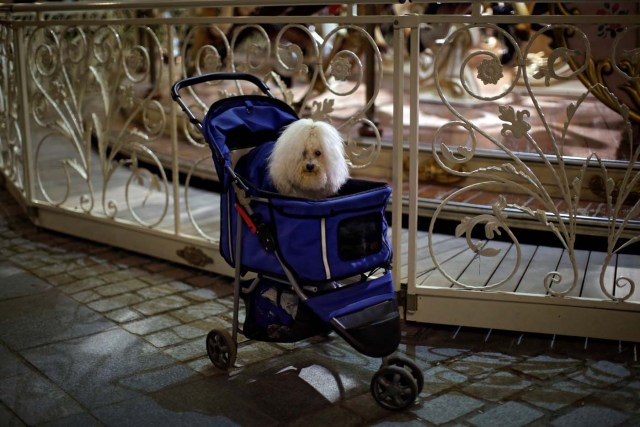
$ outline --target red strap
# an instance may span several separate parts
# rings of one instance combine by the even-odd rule
[[[236,203],[235,208],[243,219],[252,232],[252,233],[256,234],[257,230],[256,226],[251,219],[244,209],[240,205]]]
[[[339,15],[341,11],[341,4],[333,4],[335,5],[331,5],[327,6],[328,13],[332,15]]]

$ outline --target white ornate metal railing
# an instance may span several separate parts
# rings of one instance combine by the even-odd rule
[[[169,86],[178,79],[214,71],[247,71],[267,81],[299,114],[332,121],[346,137],[353,172],[393,182],[393,229],[400,230],[402,215],[408,216],[409,240],[403,244],[400,232],[393,233],[396,262],[409,265],[406,277],[396,268],[396,284],[405,281],[414,292],[417,288],[419,216],[430,216],[428,256],[455,287],[474,290],[478,287],[448,274],[431,242],[441,218],[456,220],[455,234],[468,237],[470,251],[482,258],[500,254],[485,243],[503,231],[519,248],[516,227],[546,230],[572,255],[573,278],[562,277],[551,268],[540,284],[552,295],[566,295],[576,286],[575,241],[580,234],[607,235],[607,261],[639,240],[640,190],[638,129],[640,100],[638,3],[539,4],[508,3],[509,10],[490,9],[484,2],[453,2],[386,5],[382,2],[346,2],[329,10],[317,1],[299,2],[290,15],[275,14],[273,8],[252,14],[243,8],[274,5],[269,2],[190,1],[176,9],[168,2],[67,3],[0,6],[0,169],[6,183],[41,225],[216,271],[229,271],[217,255],[216,201],[213,193],[193,184],[197,181],[211,182],[213,171],[207,144],[170,101]],[[253,90],[241,85],[210,85],[188,92],[191,109],[203,113],[214,99]],[[633,295],[635,282],[627,277],[618,277],[615,282],[627,290],[622,296],[602,286],[603,298],[619,302]],[[486,231],[480,240],[470,234],[481,225]],[[508,277],[481,289],[498,290]],[[425,183],[443,187],[427,193]],[[595,124],[581,121],[584,112]]]
[[[543,230],[550,232],[570,256],[571,272],[568,277],[551,268],[540,282],[549,296],[569,296],[583,279],[579,273],[575,244],[582,225],[597,227],[594,221],[580,218],[586,192],[599,192],[602,208],[597,220],[603,221],[606,236],[606,256],[599,272],[601,290],[604,298],[616,301],[627,301],[635,292],[635,279],[622,275],[614,276],[614,287],[605,276],[612,258],[640,240],[637,225],[640,214],[639,184],[640,128],[638,124],[640,84],[639,28],[636,20],[621,22],[620,17],[638,16],[638,4],[564,4],[547,6],[547,12],[558,13],[534,22],[525,44],[502,26],[490,23],[472,23],[457,28],[452,27],[433,58],[432,77],[438,96],[455,118],[438,128],[431,143],[431,152],[438,166],[449,173],[473,181],[445,196],[431,217],[429,233],[432,237],[440,215],[452,201],[464,199],[465,193],[498,187],[501,192],[492,203],[490,212],[464,217],[455,228],[456,236],[466,236],[469,250],[479,259],[504,256],[501,250],[486,244],[503,231],[514,245],[517,255],[510,272],[491,283],[465,283],[449,273],[440,261],[431,238],[428,244],[434,265],[455,287],[472,290],[500,290],[502,285],[510,280],[521,266],[520,243],[507,218],[516,214],[530,218]],[[594,96],[619,115],[617,141],[623,154],[615,160],[625,160],[616,171],[599,150],[588,150],[580,160],[564,152],[571,139],[572,126],[577,122],[587,100]],[[442,56],[474,37],[473,32],[488,30],[508,44],[514,67],[504,66],[504,60],[491,49],[465,49],[457,59],[455,89],[472,99],[476,108],[493,112],[502,124],[491,133],[472,114],[454,103],[461,97],[448,86],[453,82],[440,74],[450,66],[451,55]],[[573,95],[554,101],[553,109],[562,119],[549,118],[544,103],[537,94],[537,89],[578,79],[584,85]],[[480,139],[505,156],[491,165],[476,165],[471,162],[479,154]],[[535,168],[513,149],[514,141],[542,162]],[[450,128],[458,128],[467,139],[458,144],[451,141]],[[416,159],[418,140],[410,137],[414,172],[419,169]],[[417,211],[417,192],[413,184],[408,208]],[[555,21],[566,14],[576,14],[581,19],[573,23]],[[515,97],[507,104],[495,104],[496,100],[504,100],[519,91],[518,97],[526,99],[526,106]],[[483,226],[485,239],[471,239],[471,232]],[[545,144],[531,132],[535,116],[539,130],[537,135],[544,136]],[[495,85],[499,90],[488,93],[480,89]],[[421,16],[421,23],[432,23],[431,17]],[[419,34],[414,33],[412,41],[417,48]],[[523,204],[521,195],[526,195],[529,203]],[[417,252],[409,246],[409,258]],[[534,49],[542,44],[544,54]]]

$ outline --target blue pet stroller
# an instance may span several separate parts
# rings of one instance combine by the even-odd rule
[[[199,128],[211,149],[216,170],[222,188],[220,246],[222,256],[235,270],[233,324],[231,334],[223,330],[211,330],[206,339],[207,352],[213,364],[224,371],[233,367],[236,359],[239,332],[252,341],[293,342],[334,331],[359,352],[370,357],[383,357],[383,363],[371,381],[371,391],[378,404],[389,409],[403,409],[413,403],[423,387],[423,377],[419,368],[406,358],[391,355],[400,343],[400,319],[390,271],[392,253],[387,237],[386,206],[392,190],[386,183],[350,179],[336,196],[323,200],[310,200],[280,195],[270,186],[265,161],[282,129],[299,118],[286,103],[273,97],[268,87],[255,76],[239,73],[213,73],[179,81],[172,87],[172,97],[181,107],[191,122]],[[241,95],[219,100],[211,105],[202,122],[197,119],[178,95],[181,88],[215,80],[245,80],[257,86],[265,95]],[[231,152],[240,149],[249,151],[232,167]],[[240,330],[238,317],[241,298],[245,305],[245,319]]]

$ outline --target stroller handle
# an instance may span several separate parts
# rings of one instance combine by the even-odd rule
[[[184,112],[188,117],[190,122],[201,128],[202,123],[197,119],[182,100],[179,94],[180,90],[186,87],[195,85],[210,81],[225,80],[243,80],[251,82],[259,88],[266,95],[273,98],[273,96],[268,86],[256,76],[245,73],[220,72],[216,73],[210,73],[199,76],[187,78],[179,81],[174,84],[171,89],[171,95],[173,100],[179,104]]]

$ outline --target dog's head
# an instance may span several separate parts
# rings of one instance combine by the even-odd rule
[[[270,159],[270,172],[273,183],[277,190],[284,194],[294,195],[317,199],[325,198],[336,193],[349,177],[348,165],[345,159],[344,146],[342,139],[336,129],[327,123],[305,119],[301,119],[288,126],[277,141]]]

